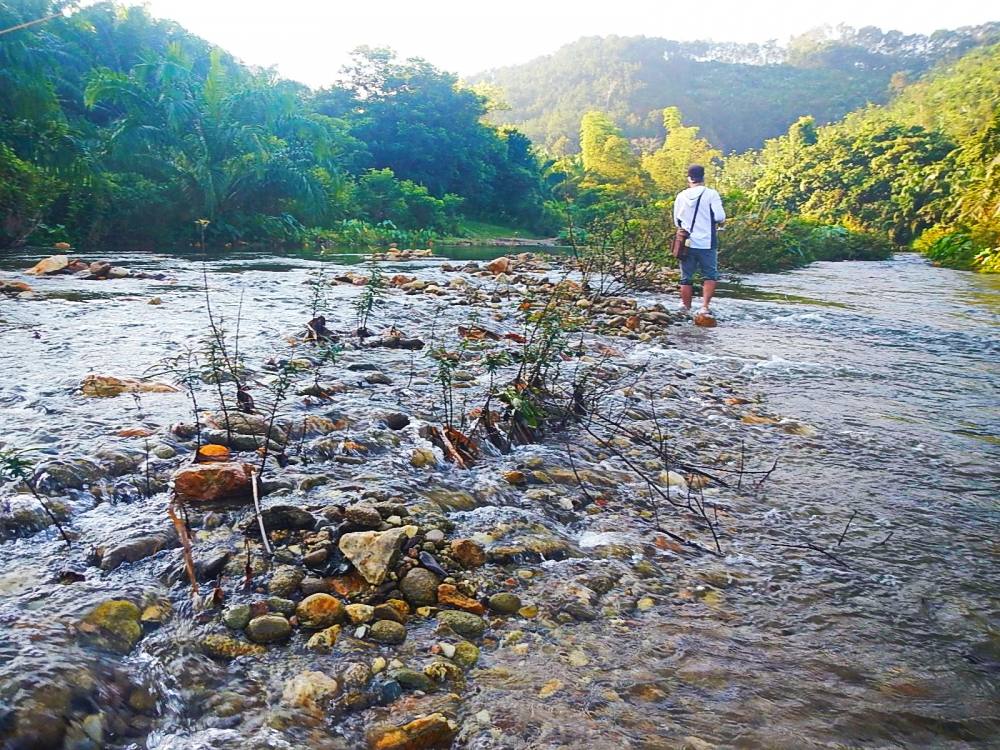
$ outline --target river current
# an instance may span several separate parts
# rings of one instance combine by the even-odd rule
[[[669,425],[678,450],[710,467],[742,452],[749,468],[774,470],[757,493],[716,486],[707,491],[723,532],[721,557],[676,551],[637,513],[626,484],[608,505],[583,514],[541,504],[501,479],[502,471],[528,467],[565,471],[570,443],[581,446],[573,466],[601,473],[622,469],[575,437],[555,439],[484,460],[468,471],[413,469],[408,449],[422,443],[416,429],[388,438],[372,415],[393,408],[432,422],[436,413],[431,365],[421,353],[382,351],[377,362],[393,383],[347,391],[332,404],[357,437],[379,445],[363,463],[325,466],[327,485],[283,491],[267,501],[317,506],[373,489],[429,504],[460,534],[483,541],[541,539],[559,555],[524,556],[490,575],[511,579],[522,599],[542,607],[539,618],[511,618],[481,644],[482,656],[462,687],[309,721],[280,707],[285,680],[304,669],[336,669],[336,662],[368,660],[378,652],[348,645],[319,661],[296,645],[222,665],[198,651],[197,642],[215,623],[191,608],[183,581],[164,574],[181,559],[175,547],[106,572],[92,565],[91,549],[166,527],[163,496],[142,499],[140,471],[114,468],[143,446],[116,433],[139,424],[154,430],[153,445],[181,450],[167,428],[190,417],[183,395],[144,393],[142,400],[81,398],[78,384],[90,373],[136,377],[205,333],[201,264],[180,256],[135,254],[114,259],[122,265],[166,278],[87,281],[68,276],[33,280],[35,299],[0,298],[0,444],[30,447],[36,463],[91,458],[103,471],[57,493],[77,540],[68,552],[54,529],[34,530],[30,495],[0,487],[0,744],[13,750],[17,712],[44,687],[93,682],[87,705],[70,704],[75,717],[100,716],[100,728],[69,748],[365,748],[370,727],[436,709],[454,716],[459,728],[452,747],[497,750],[573,748],[983,748],[1000,746],[1000,334],[1000,278],[934,268],[913,254],[867,263],[818,263],[790,273],[751,276],[719,290],[717,328],[676,325],[654,342],[608,339],[628,364],[647,366],[649,387],[673,394]],[[205,266],[217,311],[231,321],[240,307],[242,349],[256,363],[280,352],[284,339],[310,317],[306,280],[322,266],[332,275],[347,270],[334,258],[249,254],[210,259]],[[122,658],[100,653],[77,637],[72,624],[97,603],[112,597],[169,602],[174,613]],[[373,320],[422,337],[460,325],[470,312],[427,297],[390,293]],[[404,272],[445,285],[451,277],[437,260],[386,263],[386,274]],[[546,618],[546,605],[583,591],[597,617]],[[348,329],[356,286],[330,287],[331,328]],[[418,624],[396,657],[417,663],[432,637]],[[346,382],[360,372],[361,353],[347,352],[332,372]],[[13,255],[0,260],[0,271],[13,279],[39,256]],[[149,705],[126,698],[138,685],[151,696]],[[207,524],[196,542],[211,548],[214,532]],[[639,301],[675,306],[674,300],[647,295]]]

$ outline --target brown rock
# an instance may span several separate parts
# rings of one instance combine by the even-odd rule
[[[476,614],[481,615],[485,614],[485,607],[479,602],[460,593],[454,585],[448,584],[440,584],[437,590],[438,604],[452,607]]]
[[[415,719],[401,727],[377,730],[370,737],[370,747],[374,750],[429,750],[433,748],[449,748],[458,729],[458,725],[439,712]]]
[[[711,314],[699,313],[694,316],[694,321],[695,325],[703,327],[717,327],[717,320]]]
[[[10,280],[4,280],[0,279],[0,293],[17,294],[24,292],[29,292],[33,291],[31,286],[25,282]]]
[[[452,556],[461,564],[467,568],[479,567],[485,564],[486,560],[486,556],[485,552],[481,546],[469,539],[459,539],[452,541],[451,546]]]
[[[302,600],[296,608],[296,615],[301,626],[310,629],[323,629],[342,621],[345,613],[343,604],[336,598],[327,593],[315,593]]]
[[[247,501],[252,500],[251,475],[252,467],[248,464],[233,462],[215,462],[189,465],[178,470],[173,477],[175,493],[181,501],[208,502],[224,500]]]

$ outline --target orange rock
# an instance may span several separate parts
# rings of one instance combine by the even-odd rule
[[[634,331],[638,329],[640,324],[640,320],[637,315],[633,315],[628,317],[625,323],[625,327],[630,330]]]
[[[173,476],[174,488],[177,496],[181,501],[208,502],[224,500],[247,501],[252,500],[251,475],[252,467],[246,463],[228,462],[196,463],[179,469]]]
[[[492,274],[497,275],[509,272],[511,269],[512,263],[510,257],[504,256],[491,261],[488,265],[488,269]]]
[[[71,249],[70,243],[64,242],[56,242],[53,246],[54,249],[61,250],[67,250]]]
[[[434,748],[449,748],[458,728],[456,723],[447,719],[442,713],[434,713],[416,719],[400,727],[377,731],[371,736],[370,747],[374,750],[430,750]]]
[[[504,472],[503,477],[510,485],[521,485],[526,482],[526,478],[523,472],[516,470],[512,470],[510,471]]]
[[[703,327],[717,327],[717,320],[710,314],[699,313],[694,316],[694,321],[695,325]]]
[[[479,602],[460,593],[454,585],[448,584],[439,584],[437,591],[439,604],[450,606],[482,616],[485,612],[485,607]]]
[[[196,460],[199,462],[228,462],[230,459],[230,451],[226,446],[215,444],[207,444],[202,446],[198,450]]]
[[[757,425],[770,425],[777,424],[780,420],[764,416],[753,414],[746,414],[741,419],[742,422],[746,424]]]
[[[140,428],[132,428],[122,429],[115,434],[120,437],[130,438],[135,437],[147,437],[154,434],[154,430],[138,427]]]
[[[364,590],[369,586],[361,575],[356,571],[352,571],[345,575],[329,579],[330,585],[337,594],[345,598]]]
[[[343,604],[334,596],[323,593],[316,593],[305,598],[297,605],[296,615],[301,626],[310,629],[323,629],[340,622],[344,619],[345,610]]]
[[[486,561],[486,556],[485,552],[481,546],[469,539],[458,539],[451,542],[451,551],[454,558],[466,568],[478,567],[484,565]]]

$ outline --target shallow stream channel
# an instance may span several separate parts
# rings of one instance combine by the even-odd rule
[[[674,294],[639,294],[596,310],[573,304],[584,325],[567,319],[553,382],[571,383],[586,374],[586,408],[505,452],[483,445],[463,469],[434,438],[449,400],[459,432],[481,415],[488,385],[511,380],[523,342],[524,293],[544,278],[562,279],[558,261],[536,254],[494,272],[455,249],[456,258],[386,259],[365,346],[358,345],[355,307],[370,267],[354,258],[246,253],[220,256],[129,254],[113,258],[130,276],[96,281],[77,275],[25,276],[44,251],[2,256],[0,278],[28,282],[34,293],[0,295],[0,450],[23,451],[30,483],[60,519],[72,543],[68,547],[23,480],[0,485],[0,749],[232,750],[473,748],[477,750],[788,748],[995,748],[1000,746],[1000,335],[1000,279],[934,268],[913,254],[869,263],[818,263],[791,273],[751,276],[720,289],[714,328],[676,318]],[[273,557],[267,561],[249,496],[214,504],[191,501],[173,506],[188,524],[198,593],[193,597],[177,527],[168,514],[171,478],[191,465],[198,439],[188,392],[111,393],[137,379],[177,385],[179,355],[190,350],[203,442],[228,442],[233,462],[256,466],[276,381],[287,375],[260,487]],[[207,356],[206,283],[214,316],[238,357],[258,414],[234,418],[227,432]],[[315,300],[341,347],[332,361],[303,339]],[[442,366],[428,354],[441,346],[455,354],[442,386]]]

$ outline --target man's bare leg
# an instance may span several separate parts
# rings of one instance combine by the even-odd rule
[[[693,285],[681,285],[680,289],[682,306],[688,309],[691,309],[693,294]]]
[[[703,298],[702,306],[704,309],[708,309],[716,288],[716,280],[705,280],[703,283],[703,290],[702,294]],[[690,299],[690,286],[689,289],[689,301]],[[683,286],[682,288],[682,298],[683,296]]]

